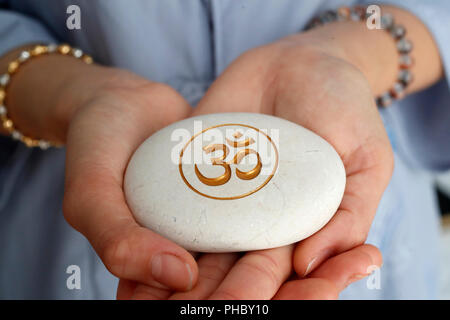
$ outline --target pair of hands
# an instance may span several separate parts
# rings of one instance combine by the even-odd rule
[[[150,82],[126,71],[105,68],[106,83],[92,91],[93,95],[78,106],[71,119],[67,135],[66,186],[64,202],[64,216],[71,225],[86,236],[110,272],[120,278],[117,297],[123,299],[316,299],[335,298],[350,283],[367,275],[370,266],[380,266],[382,258],[378,249],[364,243],[381,196],[389,181],[393,166],[392,152],[369,85],[362,73],[349,62],[314,44],[296,42],[291,39],[284,39],[278,42],[246,52],[233,62],[212,85],[196,108],[192,109],[178,93],[164,84]],[[343,160],[347,175],[346,191],[338,211],[329,223],[314,235],[296,244],[279,248],[245,253],[193,254],[136,223],[126,203],[122,187],[124,173],[129,159],[137,147],[151,134],[175,121],[191,116],[218,112],[248,112],[272,114],[299,124],[320,135],[333,145]]]

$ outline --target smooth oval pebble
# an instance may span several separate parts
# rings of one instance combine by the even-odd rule
[[[153,134],[136,150],[129,163],[125,176],[124,188],[127,202],[138,223],[177,243],[188,250],[203,252],[227,252],[257,250],[282,246],[307,238],[320,229],[329,221],[339,207],[345,189],[346,173],[340,157],[330,144],[316,134],[292,122],[268,115],[244,113],[224,113],[207,115],[186,119],[171,125]]]

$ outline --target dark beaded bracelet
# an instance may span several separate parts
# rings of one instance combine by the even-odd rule
[[[413,48],[412,42],[405,38],[406,34],[406,30],[403,25],[396,24],[391,14],[385,14],[380,17],[381,28],[387,31],[393,37],[396,42],[396,47],[399,54],[399,72],[396,81],[390,89],[375,99],[378,107],[388,107],[393,101],[403,97],[406,89],[413,79],[410,69],[413,64],[413,60],[410,54]],[[353,7],[342,7],[335,11],[329,10],[312,19],[305,29],[307,30],[321,26],[330,23],[340,21],[365,21],[369,16],[365,7],[359,6]]]

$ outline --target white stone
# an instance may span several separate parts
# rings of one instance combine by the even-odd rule
[[[345,189],[346,173],[340,157],[330,144],[314,133],[292,122],[267,115],[243,113],[229,113],[200,116],[177,122],[155,133],[140,146],[130,160],[125,176],[124,188],[128,204],[138,223],[177,243],[189,250],[204,252],[226,252],[255,250],[277,247],[296,242],[308,237],[323,227],[333,216],[340,204]],[[232,162],[238,150],[251,149],[255,151],[241,151],[240,155],[249,152],[238,166]],[[229,152],[221,165],[212,165],[211,158],[220,158],[227,147]],[[221,185],[209,185],[211,181],[204,178],[214,178],[228,173],[224,178],[218,180]],[[244,141],[248,138],[249,146],[234,147],[234,141]],[[252,174],[242,174],[238,177],[237,169],[247,172],[256,167]],[[258,155],[262,166],[258,171]],[[196,174],[195,163],[198,169],[200,175]]]

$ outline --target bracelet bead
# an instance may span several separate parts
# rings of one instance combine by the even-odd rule
[[[406,70],[400,70],[398,76],[398,80],[407,86],[407,85],[411,83],[413,79],[413,75],[412,74],[409,70],[405,69]]]
[[[399,25],[395,25],[391,30],[391,34],[395,39],[399,39],[404,37],[406,34],[406,30],[403,26]]]
[[[401,69],[407,69],[411,67],[413,63],[413,61],[412,57],[408,54],[401,54],[399,57],[399,65]]]
[[[27,60],[31,57],[31,55],[29,51],[22,51],[18,59],[21,63],[25,62]]]
[[[380,17],[382,18],[380,20],[381,28],[390,31],[394,24],[394,20],[392,15],[390,14],[386,14]]]
[[[9,74],[2,74],[4,75],[0,76],[0,86],[5,87],[9,82],[10,77]]]
[[[340,7],[337,11],[338,15],[338,19],[339,18],[341,19],[338,21],[343,21],[348,20],[349,17],[351,12],[349,7]]]
[[[389,106],[392,102],[392,98],[390,93],[388,92],[386,92],[376,99],[377,105],[384,107],[385,107]]]
[[[20,62],[16,60],[11,62],[10,62],[8,66],[8,71],[10,74],[14,74],[18,69],[20,64]]]
[[[412,49],[413,48],[412,43],[408,40],[404,38],[401,38],[397,43],[397,48],[400,53],[409,53]]]
[[[404,84],[400,82],[396,82],[392,88],[391,88],[390,92],[391,96],[395,98],[395,99],[399,99],[403,97],[405,92],[405,86]]]

